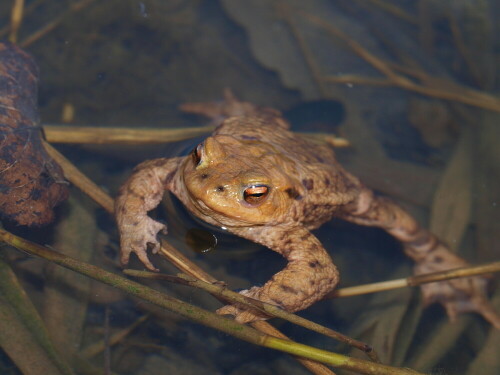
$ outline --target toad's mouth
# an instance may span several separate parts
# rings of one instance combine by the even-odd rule
[[[220,227],[243,227],[263,225],[264,223],[256,222],[246,219],[242,215],[238,215],[236,212],[229,210],[222,210],[219,206],[213,207],[209,206],[201,199],[189,194],[190,199],[192,203],[191,210],[194,214],[202,217],[207,222]]]

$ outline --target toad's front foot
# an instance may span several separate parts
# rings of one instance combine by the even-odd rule
[[[152,253],[156,254],[160,248],[160,244],[157,238],[157,234],[160,232],[166,234],[167,230],[165,225],[154,220],[147,216],[139,218],[135,218],[132,223],[123,223],[120,229],[121,235],[121,261],[122,265],[128,264],[131,253],[135,253],[139,259],[149,270],[158,271],[148,258],[147,251],[148,246],[152,248]]]
[[[487,278],[478,276],[475,276],[425,284],[421,286],[425,306],[426,305],[437,302],[441,303],[444,307],[450,319],[454,321],[460,313],[471,312],[476,312],[480,314],[497,329],[500,329],[500,317],[488,300],[487,295]],[[415,274],[421,274],[441,271],[468,266],[465,261],[447,250],[444,246],[441,246],[433,252],[432,256],[425,258],[416,264],[415,269]]]

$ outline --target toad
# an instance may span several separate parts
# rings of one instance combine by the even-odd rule
[[[354,223],[382,228],[403,243],[404,252],[415,262],[415,274],[428,273],[466,266],[466,262],[452,252],[430,232],[422,227],[406,212],[391,200],[376,195],[336,161],[332,148],[326,145],[313,144],[290,131],[289,125],[277,110],[259,107],[238,100],[228,91],[223,103],[203,103],[184,105],[185,110],[223,119],[212,135],[199,144],[188,156],[150,160],[139,165],[121,188],[115,203],[116,217],[121,239],[121,262],[127,265],[131,252],[135,254],[149,270],[156,270],[146,254],[149,246],[155,254],[159,249],[158,232],[166,232],[166,226],[149,217],[147,213],[159,204],[166,189],[172,192],[191,213],[204,221],[262,245],[282,255],[288,262],[285,268],[276,274],[262,286],[242,291],[243,295],[276,305],[290,312],[302,310],[321,299],[336,286],[339,280],[339,272],[321,243],[311,232],[335,216]],[[500,329],[500,318],[486,299],[486,280],[480,276],[423,285],[422,290],[425,303],[439,302],[444,306],[450,318],[454,319],[460,312],[474,311],[479,313]],[[267,318],[256,312],[229,305],[217,310],[222,314],[233,314],[240,323]]]

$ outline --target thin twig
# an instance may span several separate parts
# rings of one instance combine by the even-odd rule
[[[241,294],[228,289],[223,283],[208,283],[181,273],[174,276],[145,271],[127,269],[123,272],[130,276],[152,279],[163,280],[179,284],[186,285],[204,290],[214,295],[228,303],[234,303],[241,304],[252,309],[255,309],[265,314],[286,320],[290,322],[352,346],[362,351],[370,357],[370,359],[376,362],[380,362],[376,353],[370,345],[351,338],[328,328],[294,314],[288,312],[274,305],[250,298]]]
[[[413,287],[428,283],[436,282],[458,278],[468,277],[491,273],[500,272],[500,262],[495,262],[483,265],[466,267],[444,271],[413,276],[406,278],[398,279],[375,283],[337,289],[326,295],[323,299],[354,296],[390,290],[407,287]]]
[[[255,329],[198,307],[184,302],[143,285],[84,262],[74,259],[16,236],[0,228],[0,239],[10,245],[30,254],[44,259],[111,286],[180,315],[201,324],[221,331],[248,342],[269,348],[278,350],[325,363],[339,368],[370,375],[394,374],[392,375],[420,374],[411,370],[393,367],[372,362],[353,358],[301,344],[290,340],[286,340],[270,336],[260,332]]]
[[[24,48],[30,45],[38,40],[53,30],[63,22],[65,18],[72,14],[76,13],[90,5],[90,4],[96,0],[83,0],[71,4],[68,9],[44,26],[22,41],[19,45]]]

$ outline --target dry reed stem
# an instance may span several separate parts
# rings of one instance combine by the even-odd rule
[[[216,128],[212,125],[199,127],[160,129],[150,128],[99,127],[83,126],[52,125],[43,125],[42,127],[46,141],[53,143],[84,144],[145,144],[174,142],[188,139],[210,133]],[[349,141],[330,133],[319,133],[297,132],[297,134],[312,141],[320,142],[329,144],[337,148],[350,146]]]
[[[483,265],[466,267],[444,271],[426,274],[411,276],[407,278],[398,279],[375,283],[337,289],[328,294],[324,298],[326,299],[333,298],[354,296],[390,290],[406,287],[415,287],[426,283],[437,282],[457,278],[468,277],[491,273],[500,272],[500,261]]]
[[[216,126],[210,126],[162,129],[148,128],[136,127],[138,128],[114,127],[82,126],[50,125],[43,125],[43,130],[47,141],[52,143],[91,144],[130,144],[174,142],[200,136],[212,132]]]
[[[336,37],[341,40],[355,53],[383,74],[398,87],[424,95],[436,98],[449,100],[458,102],[497,112],[500,112],[500,99],[485,92],[476,90],[450,82],[447,86],[456,88],[453,91],[442,87],[432,87],[416,83],[401,75],[392,70],[390,64],[383,61],[368,51],[357,42],[353,40],[337,28],[319,17],[310,14],[305,12],[299,12],[311,22],[326,30]],[[329,76],[324,79],[329,82]],[[337,80],[333,79],[330,81],[334,82]]]

